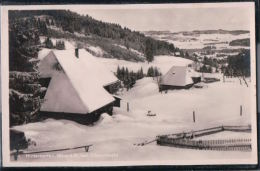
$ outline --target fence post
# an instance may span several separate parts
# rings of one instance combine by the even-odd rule
[[[195,124],[195,111],[193,111],[193,121]]]
[[[240,105],[240,116],[242,116],[242,105]]]
[[[14,160],[17,161],[18,160],[19,150],[17,149],[14,155]]]
[[[89,150],[89,146],[85,146],[85,152],[88,152]]]
[[[240,85],[242,85],[241,79],[238,77],[239,81],[240,81]]]
[[[129,102],[127,102],[127,112],[129,112]]]

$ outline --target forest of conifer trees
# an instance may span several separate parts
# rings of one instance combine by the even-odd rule
[[[12,11],[10,14],[10,18],[12,22],[19,20],[24,18],[32,20],[32,25],[36,26],[39,30],[40,35],[52,38],[59,38],[59,36],[63,36],[63,38],[69,37],[75,33],[80,33],[86,36],[90,36],[93,38],[78,38],[85,41],[88,43],[92,43],[97,44],[106,50],[107,48],[109,52],[112,48],[107,45],[114,43],[121,44],[127,47],[128,49],[131,48],[144,53],[146,58],[149,62],[153,60],[153,56],[158,55],[165,55],[173,53],[179,50],[184,56],[184,54],[180,49],[176,48],[173,44],[163,41],[152,39],[154,38],[147,37],[142,33],[135,31],[133,31],[125,27],[123,29],[120,25],[111,23],[107,23],[93,19],[92,17],[87,15],[83,16],[68,10],[38,10],[36,11]],[[117,59],[120,55],[117,55],[119,49],[114,48],[112,52]],[[53,30],[52,27],[60,28],[62,32],[58,32],[57,30]],[[102,38],[102,42],[99,41],[99,38]],[[108,42],[105,45],[104,42]],[[44,19],[41,17],[44,16]]]
[[[39,29],[40,25],[37,20],[18,20],[14,22],[10,19],[9,34],[9,67],[10,71],[9,76],[10,77],[9,82],[10,90],[9,88],[10,118],[10,126],[20,124],[31,122],[37,118],[37,114],[39,110],[40,106],[40,95],[42,92],[41,86],[39,83],[39,76],[36,65],[37,65],[38,52],[40,48],[40,42],[39,37],[41,30]]]

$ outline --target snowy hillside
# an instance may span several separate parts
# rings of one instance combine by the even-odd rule
[[[105,65],[110,71],[115,72],[116,72],[118,66],[121,67],[126,67],[131,70],[136,71],[140,69],[142,67],[144,72],[147,73],[148,68],[151,66],[158,67],[161,73],[166,73],[173,65],[178,66],[189,66],[187,65],[194,63],[191,60],[180,57],[165,55],[156,56],[153,58],[155,58],[153,62],[147,63],[149,62],[134,62],[123,60],[116,59],[112,58],[104,58],[102,57],[104,53],[106,53],[104,50],[97,46],[93,46],[87,45],[86,48],[90,53],[97,57],[97,60]],[[52,49],[43,48],[39,51],[38,56],[38,57],[41,61],[51,50]],[[67,40],[63,40],[65,43],[65,49],[75,49],[75,43]],[[139,54],[140,58],[144,58],[142,54],[137,51],[134,51],[132,48],[131,50]],[[52,39],[53,43],[54,42],[58,39]]]
[[[145,25],[139,24],[134,20],[127,20],[137,26],[146,26],[142,29],[129,28],[122,23],[112,22],[105,19],[96,19],[88,14],[81,14],[67,10],[13,10],[8,12],[9,32],[9,69],[9,101],[8,112],[9,126],[7,130],[10,135],[7,148],[8,156],[12,164],[41,164],[47,162],[72,165],[106,165],[153,164],[229,164],[238,163],[243,164],[255,162],[256,152],[255,117],[255,87],[253,58],[250,46],[250,31],[244,30],[201,30],[174,32],[159,30],[179,30],[176,26],[189,30],[188,26],[194,28],[198,25],[212,27],[208,22],[201,24],[196,19],[192,22],[178,23],[173,20],[160,25],[150,21],[163,22],[163,17],[153,17],[161,14],[158,10],[170,16],[166,8],[150,10],[150,7],[141,10],[137,8],[136,16],[141,12],[146,12],[140,19],[144,20]],[[235,142],[222,144],[220,149],[219,140],[230,141],[243,139],[247,139],[247,144],[242,145]],[[171,139],[163,145],[159,140],[170,134],[177,139]],[[208,143],[203,143],[199,140],[214,140],[214,148],[209,148]],[[178,145],[179,140],[188,143],[194,140],[189,146]],[[172,12],[186,14],[185,10],[177,8]],[[145,29],[158,31],[140,32]],[[241,129],[242,126],[248,127],[246,131]],[[98,10],[110,11],[102,7]],[[80,11],[88,12],[96,8]],[[216,128],[206,129],[218,126],[219,133]],[[214,134],[208,135],[210,129]],[[178,146],[172,146],[176,141]],[[118,10],[112,9],[113,14]],[[198,17],[201,13],[196,10]],[[119,16],[123,19],[130,17]],[[202,15],[208,19],[208,15]],[[252,24],[250,19],[248,25]]]
[[[225,83],[221,82],[217,82],[213,84],[207,84],[207,87],[203,89],[197,89],[193,88],[189,90],[180,90],[170,91],[166,94],[162,93],[159,93],[158,88],[156,81],[149,78],[147,78],[137,82],[136,86],[128,92],[123,96],[124,98],[132,101],[132,105],[139,109],[149,109],[158,114],[161,119],[168,122],[170,118],[174,121],[185,122],[193,121],[192,120],[191,114],[193,110],[198,114],[198,119],[202,127],[209,126],[214,126],[210,124],[222,124],[226,123],[241,124],[246,124],[250,123],[250,108],[249,99],[250,95],[246,93],[249,88],[247,88],[246,85],[241,86],[238,79],[232,79],[232,82]],[[247,120],[235,120],[237,119],[241,119],[239,115],[239,105],[244,105]],[[228,119],[225,117],[228,112]],[[212,98],[207,98],[209,94]],[[216,109],[213,109],[215,105]]]
[[[114,108],[114,116],[103,114],[100,120],[93,126],[89,126],[81,125],[71,121],[50,119],[40,122],[23,125],[14,127],[14,128],[25,132],[26,136],[36,142],[37,145],[30,147],[29,151],[35,151],[69,147],[92,144],[89,153],[79,149],[60,153],[50,153],[56,157],[44,158],[45,161],[59,161],[70,160],[71,155],[79,161],[138,161],[171,159],[172,161],[185,160],[189,159],[196,160],[199,156],[201,160],[214,160],[219,157],[220,162],[224,162],[227,157],[230,159],[246,159],[250,158],[251,152],[213,151],[206,151],[196,150],[182,149],[159,146],[154,143],[141,147],[134,144],[153,139],[160,134],[167,134],[222,125],[248,125],[250,122],[250,95],[248,92],[249,88],[244,85],[240,85],[237,78],[226,80],[226,83],[220,82],[209,84],[203,89],[178,90],[159,93],[156,81],[151,78],[145,78],[138,81],[130,91],[123,93],[122,99],[121,108]],[[20,156],[19,160],[24,161],[32,161],[32,158],[24,157]],[[192,120],[192,111],[196,111],[196,124]],[[239,106],[243,105],[243,116],[239,115]],[[221,139],[230,137],[229,133],[221,134]],[[151,117],[146,115],[149,110],[157,116]],[[130,108],[129,112],[126,111],[126,103],[129,102]],[[33,158],[34,161],[40,160],[44,160],[41,158]],[[242,138],[243,134],[235,136]],[[62,158],[56,156],[63,154]],[[221,158],[224,154],[225,158]]]

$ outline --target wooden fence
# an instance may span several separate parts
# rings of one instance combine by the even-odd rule
[[[205,150],[210,150],[229,151],[251,151],[251,139],[237,139],[217,140],[186,140],[184,139],[180,140],[176,140],[167,138],[161,138],[157,140],[157,144],[159,145],[172,146],[182,148],[194,149]]]
[[[170,134],[157,136],[156,141],[158,145],[162,145],[178,147],[183,148],[202,149],[209,150],[223,150],[223,151],[227,150],[236,151],[236,150],[243,151],[250,151],[251,149],[251,139],[233,139],[211,140],[193,140],[193,138],[204,136],[217,133],[220,132],[226,131],[243,132],[251,132],[251,125],[247,125],[249,126],[222,126],[209,128],[195,131],[185,132],[174,134]]]
[[[167,134],[158,136],[158,137],[165,136],[173,138],[181,139],[184,138],[192,138],[204,136],[208,135],[213,134],[224,131],[242,132],[251,132],[251,125],[247,125],[249,126],[221,126],[209,128],[195,131],[184,132],[180,133],[172,134]]]

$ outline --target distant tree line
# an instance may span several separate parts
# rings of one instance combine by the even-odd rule
[[[148,62],[152,62],[154,60],[155,50],[156,50],[155,45],[152,40],[151,38],[147,38],[145,42],[145,50],[144,52],[146,59]]]
[[[121,67],[121,68],[118,66],[116,74],[117,78],[123,82],[124,86],[128,89],[133,87],[133,86],[136,82],[136,80],[141,79],[145,76],[143,72],[143,69],[142,68],[137,71],[138,72],[131,71],[126,67]]]
[[[244,38],[246,39],[239,39],[233,40],[228,44],[231,46],[248,46],[249,48],[250,44],[250,39],[248,38]]]
[[[175,51],[174,55],[175,53],[175,56],[183,57],[184,58],[189,59],[196,62],[198,61],[197,57],[198,57],[196,54],[190,55],[188,51],[185,51],[180,49],[176,47]]]
[[[213,58],[210,58],[206,56],[204,56],[204,58],[202,62],[203,65],[199,68],[199,72],[210,73],[214,72],[213,71],[213,68],[215,68],[217,73],[218,69],[218,63],[217,59]]]
[[[199,72],[208,73],[212,73],[212,67],[210,66],[206,66],[204,63],[204,65],[200,67]]]
[[[120,67],[118,66],[116,73],[117,78],[122,81],[124,85],[127,89],[132,88],[136,81],[137,80],[141,79],[147,76],[148,77],[157,77],[162,75],[158,69],[157,67],[149,67],[146,74],[144,74],[142,67],[136,72],[132,71],[133,70],[129,71],[130,70],[126,67]]]
[[[222,67],[222,72],[227,76],[239,76],[246,77],[250,76],[250,50],[243,50],[242,52],[237,55],[229,56],[227,60],[228,64],[226,67]]]
[[[147,77],[157,77],[162,75],[160,71],[159,71],[157,67],[155,67],[151,66],[150,68],[149,66],[147,73]]]
[[[206,56],[205,55],[203,62],[203,64],[208,65],[212,67],[218,68],[216,67],[218,67],[218,63],[216,58],[210,58]]]

